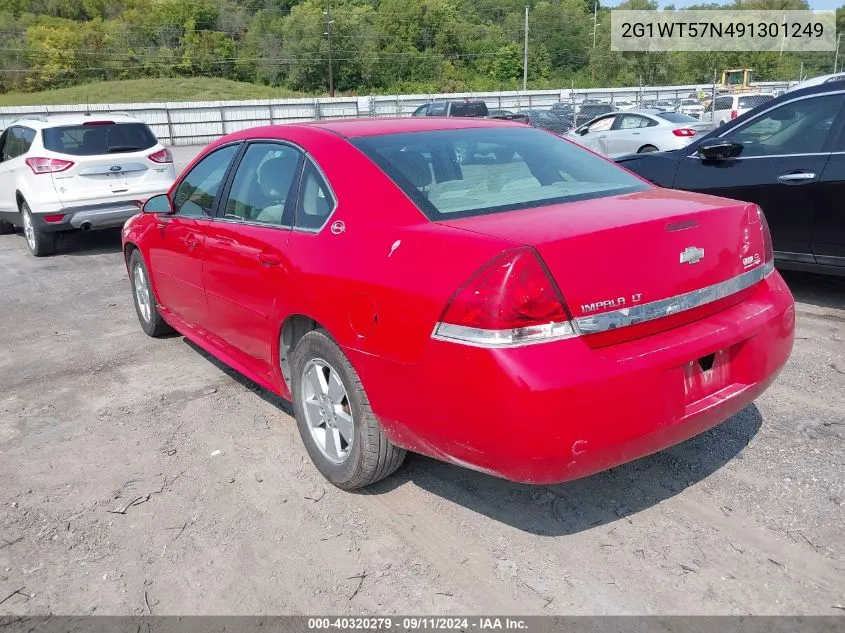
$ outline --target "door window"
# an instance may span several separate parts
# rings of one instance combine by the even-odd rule
[[[617,129],[624,130],[648,127],[650,126],[657,125],[657,123],[648,118],[638,115],[630,114],[620,115]]]
[[[176,215],[184,217],[209,218],[213,216],[215,203],[226,174],[233,159],[239,148],[239,145],[231,145],[215,151],[208,155],[195,165],[182,181],[175,192],[173,203]]]
[[[285,209],[288,205],[289,194],[299,167],[300,152],[288,145],[265,143],[255,143],[248,146],[237,168],[225,208],[224,219],[252,222],[274,226],[291,225],[290,220],[285,217]]]
[[[733,105],[733,97],[718,97],[715,101],[715,110],[728,110],[732,109]]]
[[[596,132],[607,131],[611,128],[616,117],[614,116],[610,116],[598,120],[589,125],[588,132]]]
[[[743,145],[741,157],[819,153],[823,151],[834,120],[842,106],[842,95],[828,95],[799,100],[777,107],[727,135],[727,138]]]
[[[335,201],[324,179],[313,163],[309,159],[305,166],[299,192],[296,216],[296,227],[315,231],[323,226],[334,209]]]

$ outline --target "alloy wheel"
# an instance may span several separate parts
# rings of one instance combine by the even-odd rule
[[[332,463],[341,464],[349,457],[354,439],[354,422],[347,392],[337,371],[326,361],[320,358],[313,358],[304,366],[301,393],[307,426],[315,443],[323,455]]]

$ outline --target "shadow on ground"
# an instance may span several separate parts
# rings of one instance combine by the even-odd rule
[[[845,277],[839,277],[799,272],[791,271],[780,271],[783,277],[793,294],[796,301],[816,306],[822,308],[844,310],[845,306]]]
[[[121,242],[121,228],[114,228],[84,232],[78,231],[64,233],[59,236],[58,253],[62,255],[73,256],[89,256],[94,255],[120,253],[122,249]]]
[[[410,482],[431,493],[515,528],[538,535],[555,536],[572,534],[632,516],[675,495],[706,478],[732,460],[741,458],[740,454],[759,430],[763,420],[755,405],[751,405],[724,423],[688,441],[659,453],[574,482],[545,486],[518,484],[418,455],[409,454],[403,467],[392,476],[364,490],[363,494],[386,494]],[[225,374],[289,416],[293,416],[293,409],[290,403],[256,384],[184,338],[191,348]]]

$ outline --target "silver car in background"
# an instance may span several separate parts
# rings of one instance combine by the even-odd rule
[[[609,157],[614,157],[630,154],[673,150],[683,148],[698,136],[706,133],[713,129],[714,125],[677,112],[666,112],[655,110],[634,110],[636,111],[616,112],[598,117],[566,134],[566,138],[591,150]]]

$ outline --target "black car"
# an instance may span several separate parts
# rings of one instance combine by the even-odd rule
[[[529,124],[535,127],[548,130],[559,135],[565,134],[574,127],[574,121],[572,116],[567,116],[560,110],[551,109],[549,110],[528,110],[523,112],[528,116]]]
[[[777,265],[781,268],[845,275],[845,80],[786,93],[751,110],[679,150],[617,157],[617,163],[659,186],[716,195],[755,203],[763,209],[771,230]]]
[[[578,127],[602,115],[611,113],[615,111],[614,107],[609,104],[598,104],[582,105],[578,111],[573,126]]]

